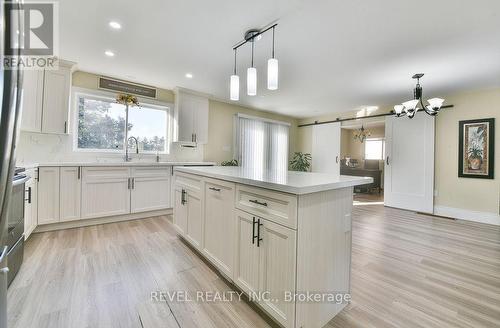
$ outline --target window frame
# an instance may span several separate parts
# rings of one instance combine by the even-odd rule
[[[73,136],[73,152],[82,153],[105,154],[125,154],[125,147],[121,149],[101,149],[79,148],[78,145],[78,130],[79,112],[78,101],[80,97],[84,97],[99,100],[107,100],[112,102],[116,102],[116,93],[106,91],[72,87],[72,106],[71,125],[70,130]],[[173,117],[174,105],[171,103],[157,101],[147,98],[138,97],[139,103],[144,107],[158,110],[162,110],[166,112],[166,133],[165,152],[158,152],[159,154],[166,155],[170,154],[173,134]],[[140,151],[140,154],[156,154],[156,151]]]
[[[364,160],[376,160],[383,161],[385,156],[386,149],[385,144],[385,138],[383,137],[375,137],[373,138],[367,138],[365,141],[363,149],[363,156]],[[366,146],[368,141],[381,141],[382,143],[382,151],[381,158],[379,159],[370,159],[366,157]]]
[[[240,133],[239,119],[242,118],[251,120],[260,121],[273,124],[286,126],[288,128],[287,137],[287,161],[286,159],[287,164],[286,166],[288,171],[289,160],[290,162],[290,149],[291,145],[290,136],[291,130],[290,132],[291,123],[284,121],[275,120],[262,117],[249,115],[241,113],[236,113],[233,117],[233,159],[237,159],[239,167],[243,165],[241,157],[240,141],[239,137]]]

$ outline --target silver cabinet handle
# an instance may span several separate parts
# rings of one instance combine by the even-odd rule
[[[132,189],[135,189],[135,178],[132,178]]]
[[[210,187],[209,188],[209,189],[215,191],[219,192],[222,190],[220,188]]]
[[[389,158],[389,156],[387,156],[386,159],[386,164],[389,165],[390,165]]]
[[[128,189],[131,189],[131,178],[128,178]]]

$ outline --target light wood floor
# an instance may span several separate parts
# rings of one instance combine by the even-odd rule
[[[36,234],[28,240],[25,252],[25,261],[19,274],[8,291],[8,327],[268,327],[266,321],[245,302],[192,303],[174,302],[150,302],[150,292],[158,290],[190,290],[228,291],[229,287],[188,247],[177,238],[166,216],[148,219]],[[352,303],[326,326],[334,327],[500,327],[500,227],[429,217],[359,201],[353,209]]]

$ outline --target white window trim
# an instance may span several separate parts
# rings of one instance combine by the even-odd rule
[[[372,138],[367,138],[365,141],[363,148],[363,159],[366,160],[376,160],[383,161],[384,159],[385,152],[386,148],[385,143],[385,138],[383,137],[376,137]],[[382,158],[380,159],[367,159],[366,156],[366,141],[369,141],[367,140],[374,141],[382,141]]]
[[[82,149],[78,148],[78,117],[79,113],[78,104],[78,98],[81,96],[86,96],[90,98],[98,98],[115,101],[116,97],[116,93],[100,90],[76,87],[72,87],[71,115],[70,130],[73,137],[73,152],[81,153],[104,154],[124,154],[125,149],[114,150],[94,149]],[[170,153],[173,135],[173,124],[174,104],[165,102],[156,101],[149,98],[138,97],[139,103],[144,105],[145,107],[167,111],[167,120],[166,124],[167,128],[167,138],[164,152],[158,154],[167,155]],[[141,154],[156,154],[156,151],[142,151]]]

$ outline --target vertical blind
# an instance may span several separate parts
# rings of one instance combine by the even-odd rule
[[[266,172],[272,174],[279,175],[286,174],[288,167],[288,155],[289,123],[274,121],[251,117],[238,114],[235,119],[235,149],[237,158],[241,166],[255,171],[258,177]]]

